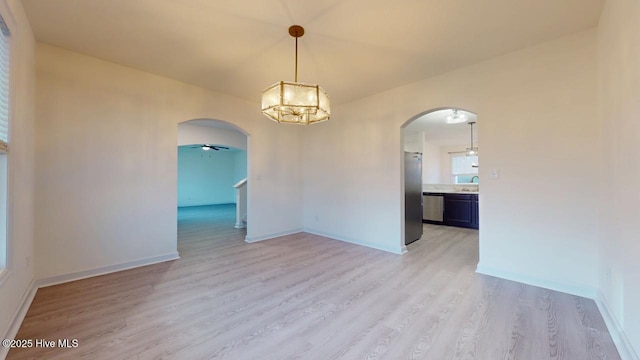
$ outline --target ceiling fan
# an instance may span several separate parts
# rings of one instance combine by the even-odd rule
[[[202,144],[200,145],[193,146],[190,148],[200,148],[205,151],[213,150],[218,151],[222,149],[226,150],[230,149],[227,147],[214,145],[206,144]]]

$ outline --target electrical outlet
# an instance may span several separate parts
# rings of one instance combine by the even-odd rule
[[[500,175],[500,173],[499,169],[490,169],[489,172],[489,179],[499,179]]]
[[[31,257],[29,256],[28,255],[25,259],[25,263],[27,268],[29,268],[31,265]]]
[[[611,268],[609,267],[608,266],[605,272],[605,277],[606,283],[610,285],[611,283]]]

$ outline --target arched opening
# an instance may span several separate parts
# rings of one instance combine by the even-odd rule
[[[188,241],[191,234],[181,233],[182,225],[189,223],[192,230],[195,222],[199,230],[198,239],[206,238],[215,241],[243,241],[250,223],[247,213],[249,198],[248,184],[249,154],[249,133],[235,125],[224,121],[211,119],[193,119],[178,124],[177,169],[178,237],[179,241]]]
[[[403,124],[401,129],[402,159],[402,210],[403,222],[402,231],[403,247],[429,236],[429,234],[456,231],[467,228],[470,236],[479,239],[479,198],[480,190],[478,170],[480,164],[477,127],[478,117],[476,113],[457,107],[442,107],[429,110],[416,115]]]

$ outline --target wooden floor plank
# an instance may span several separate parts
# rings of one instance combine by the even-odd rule
[[[243,242],[245,231],[234,228],[235,206],[220,205],[179,209],[177,245],[182,259],[39,289],[16,339],[39,339],[78,338],[79,347],[67,349],[11,349],[8,359],[316,359],[532,359],[620,359],[594,301],[478,274],[475,269],[478,260],[478,231],[425,224],[422,239],[408,246],[409,252],[401,256],[304,233],[296,234],[253,244]]]

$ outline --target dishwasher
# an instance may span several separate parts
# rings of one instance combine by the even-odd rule
[[[429,223],[440,224],[444,223],[444,193],[423,193],[423,222]]]

